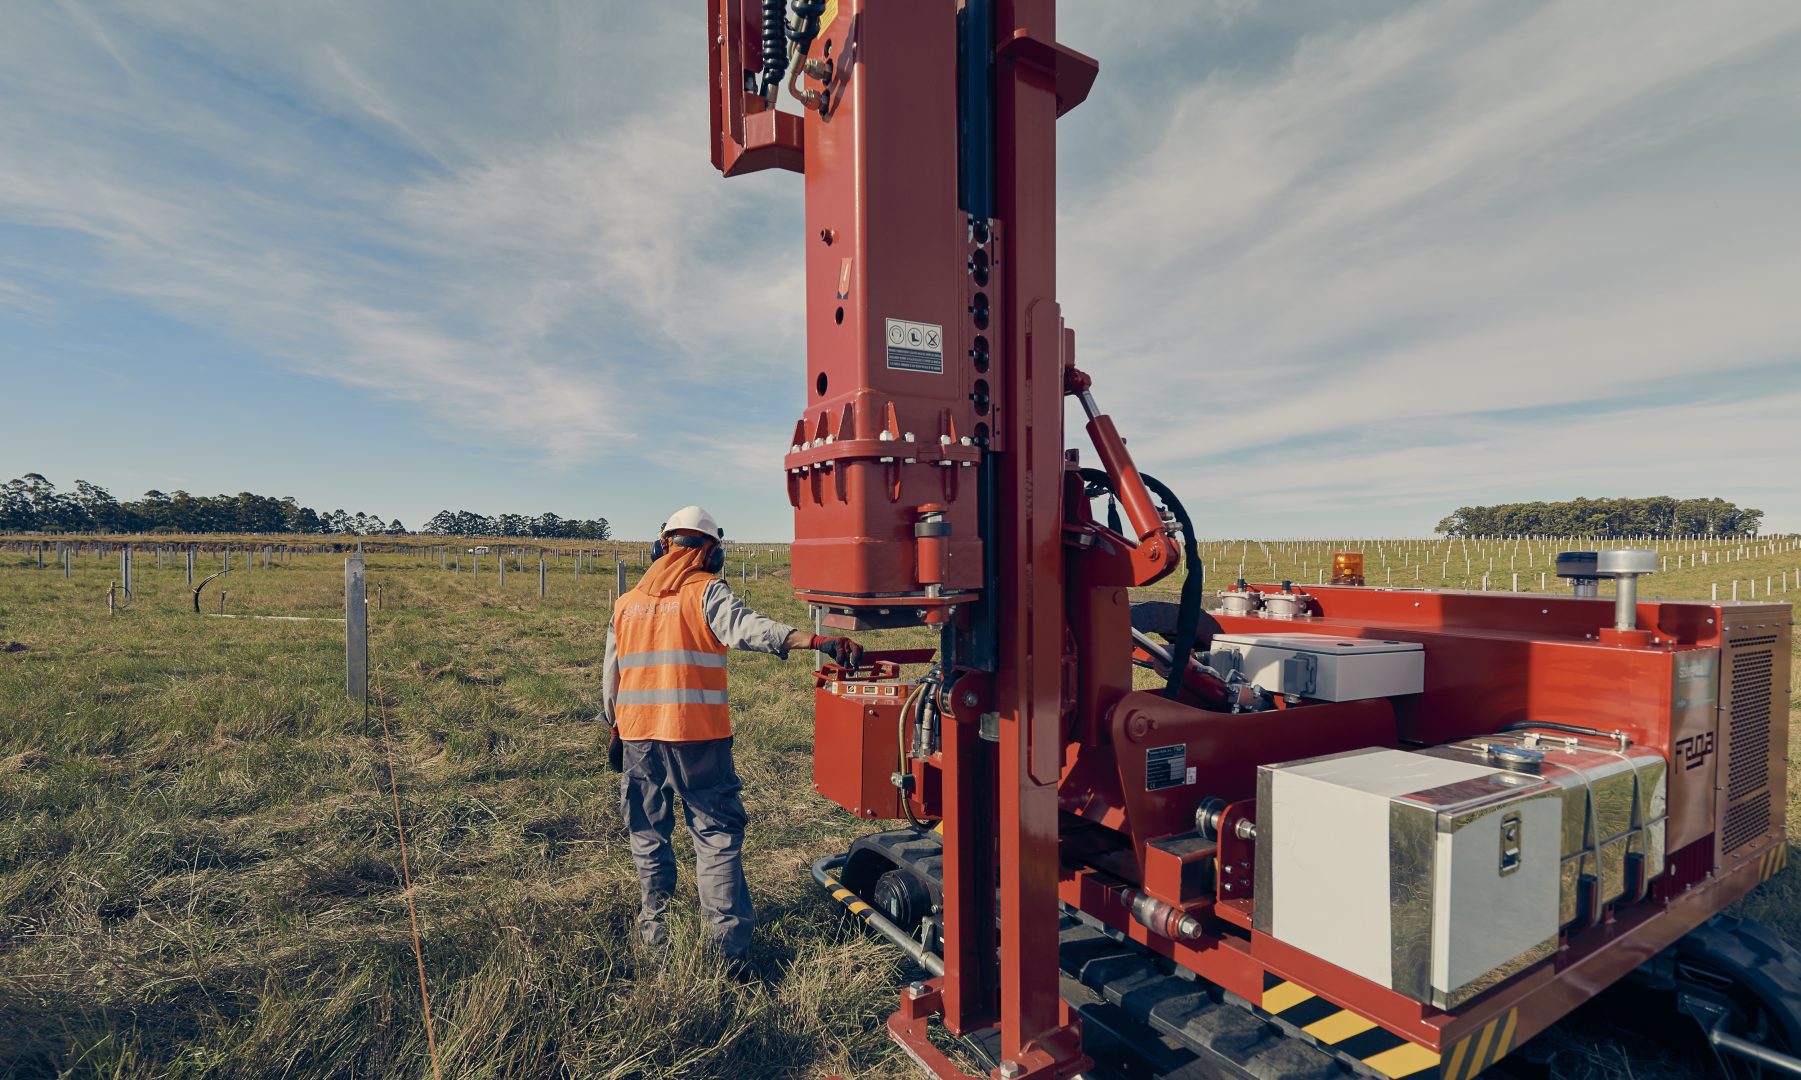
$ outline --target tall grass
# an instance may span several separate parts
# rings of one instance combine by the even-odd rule
[[[340,625],[194,616],[181,569],[138,555],[135,596],[109,619],[104,600],[117,560],[77,558],[72,580],[17,551],[0,551],[0,1077],[429,1077],[380,727],[345,699]],[[500,585],[487,556],[480,576],[442,572],[432,551],[369,552],[373,665],[391,723],[443,1074],[458,1077],[634,1077],[889,1076],[911,1071],[880,1029],[904,975],[893,952],[846,928],[807,875],[808,862],[868,829],[811,792],[810,653],[786,662],[735,653],[731,661],[739,761],[752,820],[745,861],[761,917],[754,951],[769,980],[751,988],[730,983],[701,941],[685,838],[673,953],[659,960],[632,943],[636,885],[595,718],[612,567],[576,576],[568,558],[554,566],[548,599],[538,599],[535,556]],[[206,611],[223,585],[229,614],[342,615],[342,556],[319,553],[208,585]],[[1792,870],[1745,903],[1745,910],[1801,941],[1801,870]],[[781,564],[762,559],[760,579],[733,584],[770,615],[804,625]],[[1706,582],[1673,573],[1646,584],[1646,594],[1705,595]],[[1740,575],[1774,573],[1787,556],[1734,564]]]
[[[0,1077],[429,1076],[380,732],[344,695],[341,625],[195,617],[181,573],[138,556],[135,598],[108,619],[104,599],[116,562],[78,560],[73,580],[13,553],[0,561],[0,685]],[[746,865],[762,919],[754,949],[770,979],[758,988],[730,984],[698,934],[685,839],[674,953],[658,960],[631,943],[637,890],[595,716],[610,574],[559,571],[541,602],[534,565],[499,585],[490,562],[479,579],[440,572],[435,557],[370,554],[369,584],[382,586],[383,610],[371,613],[373,665],[391,720],[444,1076],[678,1077],[903,1073],[880,1027],[900,975],[891,951],[844,929],[805,871],[809,861],[866,829],[810,792],[809,658],[733,657],[737,721],[751,823]],[[231,613],[341,614],[342,558],[323,554],[224,578]],[[805,620],[780,577],[747,583],[752,602],[780,618]]]

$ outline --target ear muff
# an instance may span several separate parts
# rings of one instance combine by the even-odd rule
[[[668,538],[661,538],[653,544],[652,551],[653,560],[666,553],[670,546],[693,548],[710,547],[702,566],[709,573],[718,573],[723,570],[725,563],[725,554],[722,547],[717,541],[697,536],[677,536]]]

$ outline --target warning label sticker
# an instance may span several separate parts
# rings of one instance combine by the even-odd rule
[[[1146,790],[1151,791],[1183,785],[1189,782],[1186,764],[1186,744],[1177,744],[1168,746],[1149,748],[1146,752]]]
[[[942,326],[896,319],[886,319],[886,366],[891,369],[940,374],[944,372],[944,351]]]

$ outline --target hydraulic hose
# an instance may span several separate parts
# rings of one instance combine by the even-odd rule
[[[1170,488],[1152,476],[1141,472],[1140,478],[1147,488],[1159,497],[1181,525],[1187,574],[1179,597],[1177,627],[1172,644],[1169,674],[1163,693],[1166,698],[1177,699],[1185,672],[1196,645],[1200,626],[1204,596],[1203,565],[1200,558],[1194,525],[1186,509]],[[1092,491],[1096,489],[1115,494],[1111,477],[1103,470],[1083,467],[1079,474]]]
[[[799,54],[803,55],[807,52],[820,30],[820,20],[827,7],[827,0],[793,0],[794,23],[788,28],[788,36]]]
[[[786,15],[787,0],[762,0],[762,24],[761,43],[762,65],[759,94],[773,103],[775,90],[780,86],[788,66],[788,47],[786,35]]]
[[[1204,595],[1203,564],[1200,558],[1194,525],[1183,505],[1171,489],[1152,476],[1141,472],[1140,477],[1146,486],[1160,497],[1181,524],[1183,533],[1184,557],[1187,571],[1180,595],[1176,636],[1172,644],[1172,661],[1164,695],[1171,699],[1176,698],[1198,638]]]
[[[926,695],[930,682],[927,678],[921,681],[907,697],[898,715],[897,728],[898,762],[896,777],[906,778],[909,774],[909,761],[907,739],[911,720],[914,728],[923,722],[920,715],[922,697]],[[903,785],[898,786],[900,804],[906,818],[914,828],[924,830],[925,826],[920,822],[912,810],[910,789]]]
[[[1552,730],[1579,735],[1583,735],[1602,740],[1619,742],[1625,739],[1624,733],[1616,730],[1611,732],[1564,723],[1544,721],[1516,721],[1508,724],[1499,729],[1503,732],[1526,731],[1537,729]]]

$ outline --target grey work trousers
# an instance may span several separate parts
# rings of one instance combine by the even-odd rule
[[[748,953],[755,917],[742,866],[742,845],[747,819],[740,795],[742,785],[733,763],[731,738],[694,742],[624,741],[621,808],[641,886],[641,904],[637,927],[646,944],[659,947],[668,943],[664,916],[677,881],[672,839],[675,801],[678,797],[696,853],[697,889],[709,936],[727,958],[740,959]]]

